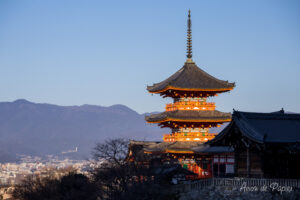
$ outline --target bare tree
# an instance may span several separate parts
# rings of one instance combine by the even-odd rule
[[[98,143],[95,148],[94,148],[92,153],[93,157],[96,161],[104,161],[112,165],[116,165],[121,166],[125,164],[125,159],[127,155],[128,150],[129,140],[121,138],[117,138],[119,139],[109,139],[107,140],[103,143]]]
[[[132,166],[127,163],[125,159],[127,155],[129,140],[118,138],[120,139],[109,139],[102,143],[98,143],[93,150],[92,154],[95,161],[99,161],[99,165],[92,171],[94,181],[99,186],[97,187],[103,188],[101,197],[104,199],[120,199],[122,194],[128,189],[129,185],[130,179],[132,179]]]
[[[172,192],[165,190],[164,186],[153,182],[152,170],[144,166],[138,164],[134,162],[129,162],[126,160],[128,151],[129,140],[125,139],[110,139],[102,143],[97,144],[93,151],[93,156],[95,160],[101,162],[92,172],[92,176],[94,181],[101,190],[101,199],[142,199],[148,200],[153,199],[176,199],[176,195],[172,194]],[[163,190],[168,192],[164,194]]]
[[[176,196],[162,184],[153,182],[151,169],[133,162],[126,162],[129,141],[125,139],[111,139],[97,145],[93,150],[93,159],[99,163],[91,172],[91,176],[88,177],[84,175],[73,172],[68,173],[58,177],[52,170],[48,170],[50,176],[31,176],[24,180],[22,184],[16,187],[13,193],[14,200],[73,200],[79,199],[94,200],[122,200],[129,199],[133,200],[137,199],[142,200],[149,200],[172,199],[176,199]]]

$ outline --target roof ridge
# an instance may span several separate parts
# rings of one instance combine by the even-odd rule
[[[215,142],[220,140],[221,139],[226,135],[228,131],[232,126],[234,122],[233,119],[220,133],[216,135],[216,137],[211,140],[210,140],[203,144],[207,144],[209,145]]]
[[[255,140],[259,142],[263,142],[264,138],[264,135],[261,135],[251,124],[248,120],[246,116],[245,116],[241,113],[237,113],[233,115],[233,117],[235,122],[241,126],[238,127],[244,129],[244,133],[250,138]],[[239,117],[243,119],[244,121],[243,123],[239,118]],[[253,137],[252,135],[248,133],[249,130],[252,134],[253,132]],[[244,122],[247,122],[247,125],[244,124]],[[257,137],[259,138],[256,138]]]
[[[247,118],[256,119],[254,118],[261,119],[269,120],[272,119],[276,119],[287,120],[292,119],[299,120],[300,118],[300,113],[281,113],[275,112],[267,113],[249,112],[234,111],[234,113],[239,114],[241,114]]]
[[[194,63],[194,66],[199,70],[205,75],[210,78],[212,78],[216,80],[217,81],[222,82],[220,83],[225,83],[229,84],[231,83],[227,80],[225,81],[217,78],[211,75],[207,72],[201,68],[196,65],[198,64]],[[234,81],[233,84],[235,85]]]
[[[168,90],[168,87],[172,87],[186,89],[190,88],[195,90],[200,89],[207,89],[208,91],[211,89],[220,89],[220,92],[225,92],[221,90],[224,89],[228,88],[228,91],[232,89],[236,86],[234,82],[232,83],[227,80],[222,80],[211,75],[202,69],[197,66],[193,61],[193,63],[185,62],[183,66],[181,68],[166,79],[158,83],[155,83],[151,86],[147,86],[147,90],[150,92],[159,93]]]
[[[177,72],[174,73],[171,77],[177,73],[178,71],[178,75],[167,84],[170,85],[170,83],[171,83],[175,81],[182,76],[183,72],[186,70],[185,65],[184,66],[180,68]]]

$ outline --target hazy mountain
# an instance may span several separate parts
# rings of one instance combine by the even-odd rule
[[[37,155],[55,154],[57,155],[64,151],[72,150],[78,147],[78,152],[75,156],[88,157],[92,148],[96,142],[100,142],[108,138],[123,137],[139,140],[162,140],[162,133],[167,133],[171,130],[165,129],[161,129],[155,125],[146,124],[144,117],[147,114],[139,114],[133,110],[123,105],[115,105],[108,107],[97,106],[93,105],[71,106],[60,106],[48,104],[33,103],[25,100],[17,100],[13,102],[0,102],[0,161],[9,161],[15,159],[16,154]]]
[[[115,105],[108,107],[90,105],[74,106],[59,106],[55,105],[34,103],[24,100],[17,100],[13,102],[4,102],[0,103],[0,160],[13,160],[16,154],[40,155],[51,154],[59,154],[63,151],[71,150],[78,146],[78,155],[89,156],[91,150],[95,143],[103,140],[107,138],[120,137],[124,137],[132,139],[161,140],[163,132],[169,130],[162,130],[156,126],[147,124],[144,119],[144,114],[141,115],[129,108],[123,105]]]

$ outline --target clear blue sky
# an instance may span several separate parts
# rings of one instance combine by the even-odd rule
[[[163,110],[164,104],[171,99],[164,100],[158,95],[151,96],[146,90],[146,86],[163,80],[181,68],[185,61],[187,12],[190,7],[192,13],[193,45],[193,58],[197,65],[215,77],[225,80],[236,82],[236,87],[232,92],[220,95],[213,99],[217,104],[217,110],[230,111],[234,108],[239,110],[268,112],[278,110],[283,107],[288,111],[300,112],[300,1],[284,0],[214,1],[133,1],[45,0],[41,1],[23,0],[16,1],[2,0],[0,4],[0,101],[11,101],[21,98],[36,102],[44,102],[62,105],[70,105],[93,104],[107,106],[114,104],[124,104],[140,113]]]

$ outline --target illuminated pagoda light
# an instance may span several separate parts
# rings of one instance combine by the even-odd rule
[[[217,127],[226,122],[231,122],[231,113],[226,113],[215,110],[216,107],[214,102],[207,102],[207,98],[216,96],[220,93],[227,92],[231,90],[235,87],[235,83],[230,83],[227,81],[220,80],[210,75],[198,67],[192,59],[192,41],[191,18],[190,10],[189,9],[187,25],[187,59],[183,67],[174,74],[165,80],[152,86],[147,86],[147,90],[151,93],[155,93],[159,94],[164,98],[168,97],[173,98],[173,103],[167,104],[164,112],[157,114],[153,114],[145,118],[148,123],[156,123],[161,127],[171,128],[172,132],[171,134],[164,134],[163,139],[164,142],[197,142],[204,143],[214,138],[218,134],[214,133],[209,133],[209,128],[213,127]]]

